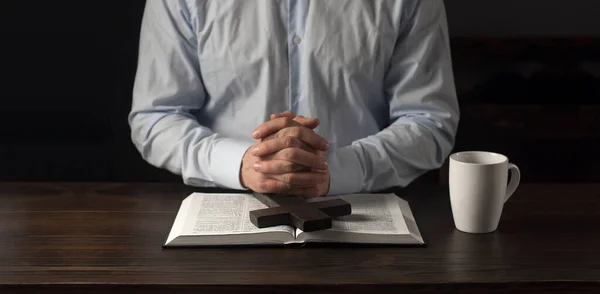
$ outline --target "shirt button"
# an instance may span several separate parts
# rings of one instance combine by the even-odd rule
[[[298,35],[295,35],[293,39],[293,42],[296,44],[300,44],[302,40]]]

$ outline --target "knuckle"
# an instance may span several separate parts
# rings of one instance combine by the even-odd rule
[[[291,127],[289,131],[291,135],[295,137],[299,137],[302,133],[302,128],[298,127]]]
[[[279,161],[277,160],[270,162],[263,170],[264,173],[269,175],[271,178],[275,178],[275,175],[278,174],[281,169],[281,165]]]
[[[291,183],[293,179],[293,174],[291,174],[287,173],[289,174],[284,174],[282,177],[282,181],[286,183]]]
[[[284,153],[284,158],[289,159],[294,159],[296,157],[297,153],[297,151],[293,148],[288,148],[283,151]]]
[[[279,182],[275,184],[276,186],[275,190],[277,191],[275,192],[282,192],[290,190],[290,185],[285,182]]]
[[[296,142],[295,143],[295,138],[294,138],[290,136],[285,136],[283,139],[283,143],[285,147],[294,147]]]
[[[263,143],[265,141],[271,140],[277,138],[278,133],[273,133],[275,134],[272,134],[262,139]]]
[[[294,123],[293,119],[287,116],[281,118],[283,121],[284,126],[288,127],[294,124]]]
[[[292,172],[296,172],[297,170],[297,168],[295,164],[289,162],[288,161],[282,169],[286,172],[290,173]]]
[[[270,181],[266,181],[265,190],[266,193],[276,193],[280,191],[281,189],[278,184],[277,181],[269,180]]]
[[[261,179],[256,182],[256,186],[254,190],[255,190],[260,193],[264,193],[268,191],[268,187],[265,181]]]
[[[262,173],[258,173],[258,180],[260,184],[261,182],[261,184],[266,186],[267,185],[268,185],[267,179],[268,181],[268,179],[266,175]]]
[[[277,192],[277,183],[274,181],[268,181],[267,183],[268,191],[271,192]]]
[[[268,162],[262,162],[260,165],[260,171],[264,172],[268,172],[271,171],[272,167],[272,164]]]
[[[290,163],[282,163],[278,169],[279,173],[284,174],[288,173],[293,172],[293,168]]]

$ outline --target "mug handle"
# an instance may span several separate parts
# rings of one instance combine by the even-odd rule
[[[509,163],[508,166],[508,171],[511,172],[511,179],[508,185],[506,194],[504,202],[506,202],[512,195],[514,193],[520,182],[520,171],[516,164]]]

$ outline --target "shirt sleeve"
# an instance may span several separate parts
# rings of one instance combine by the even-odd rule
[[[442,0],[411,1],[414,7],[406,7],[395,49],[384,81],[385,91],[389,100],[390,125],[378,133],[331,152],[328,156],[331,177],[329,194],[334,195],[363,192],[372,192],[394,187],[405,186],[426,172],[441,167],[452,150],[459,121],[459,108],[454,84],[445,7]]]
[[[240,183],[239,174],[242,156],[254,142],[224,137],[199,124],[192,113],[202,108],[207,99],[200,75],[200,68],[196,48],[196,35],[193,30],[189,11],[184,0],[154,0],[146,2],[141,29],[137,72],[134,85],[132,107],[129,118],[133,143],[144,159],[152,165],[182,176],[184,183],[195,186],[216,186],[234,189],[244,189]]]

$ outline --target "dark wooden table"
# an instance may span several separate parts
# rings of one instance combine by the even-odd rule
[[[600,293],[600,184],[579,185],[523,184],[506,205],[499,229],[493,234],[474,235],[458,232],[453,225],[446,187],[421,187],[416,185],[403,190],[400,195],[409,201],[428,245],[424,247],[392,248],[294,248],[162,249],[161,245],[170,227],[181,200],[194,189],[176,184],[60,184],[0,183],[0,293],[202,293],[212,291],[238,293],[244,291],[258,293],[315,293],[328,292],[347,293],[410,292],[475,293],[523,292],[556,293],[562,292]]]

